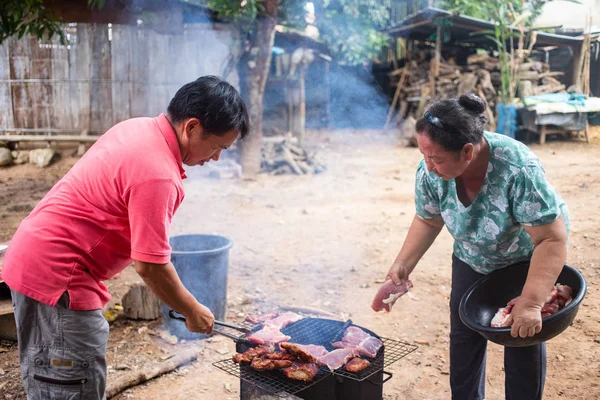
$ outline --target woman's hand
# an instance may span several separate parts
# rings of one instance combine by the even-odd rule
[[[388,274],[386,276],[386,280],[392,280],[396,285],[400,285],[403,281],[408,279],[409,273],[402,263],[394,262],[394,263],[389,270]]]
[[[517,299],[508,319],[504,325],[505,328],[511,326],[511,336],[515,338],[518,337],[524,338],[533,336],[541,331],[542,325],[542,319],[541,312],[542,306],[527,299],[521,296]]]

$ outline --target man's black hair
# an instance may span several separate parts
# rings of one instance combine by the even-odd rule
[[[239,131],[241,139],[249,133],[249,118],[245,103],[236,89],[225,81],[215,76],[203,76],[187,84],[180,88],[170,102],[167,111],[173,122],[177,123],[189,118],[197,118],[208,133],[221,136],[232,130]]]

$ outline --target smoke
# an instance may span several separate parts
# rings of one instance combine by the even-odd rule
[[[363,66],[351,67],[345,67],[333,63],[331,69],[331,94],[332,126],[336,128],[363,128],[378,129],[384,126],[387,110],[389,106],[387,98],[377,84],[370,70]]]

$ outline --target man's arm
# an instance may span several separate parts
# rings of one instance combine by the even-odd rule
[[[209,309],[198,302],[182,283],[172,263],[162,264],[154,264],[135,260],[135,265],[136,271],[155,295],[164,303],[173,309],[186,317],[186,325],[187,329],[193,332],[206,333],[211,333],[214,322],[214,317]]]

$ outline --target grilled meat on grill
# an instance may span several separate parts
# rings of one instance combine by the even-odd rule
[[[359,358],[354,358],[351,360],[345,365],[345,369],[350,372],[355,372],[353,373],[359,372],[365,369],[370,366],[370,362],[366,360]]]
[[[296,361],[297,357],[291,354],[279,352],[271,352],[264,354],[260,357],[264,359],[275,360],[283,360]]]
[[[292,343],[280,343],[279,346],[286,351],[291,354],[299,358],[303,361],[310,363],[315,363],[319,357],[325,356],[328,352],[325,347],[321,346],[313,345],[303,345]]]
[[[294,362],[291,366],[282,370],[283,373],[290,379],[308,382],[312,381],[315,376],[319,371],[319,367],[312,363],[306,363]]]
[[[280,369],[289,367],[293,364],[291,360],[273,360],[261,357],[257,357],[252,360],[251,367],[259,371],[264,371]]]
[[[274,351],[273,345],[263,345],[265,346],[260,346],[249,349],[243,353],[235,354],[232,358],[234,362],[240,364],[244,364],[251,363],[255,357],[258,357],[264,354],[269,353]]]
[[[278,343],[288,341],[291,337],[283,334],[278,328],[270,326],[265,326],[265,327],[249,336],[247,339],[252,342],[260,344],[271,343]]]

